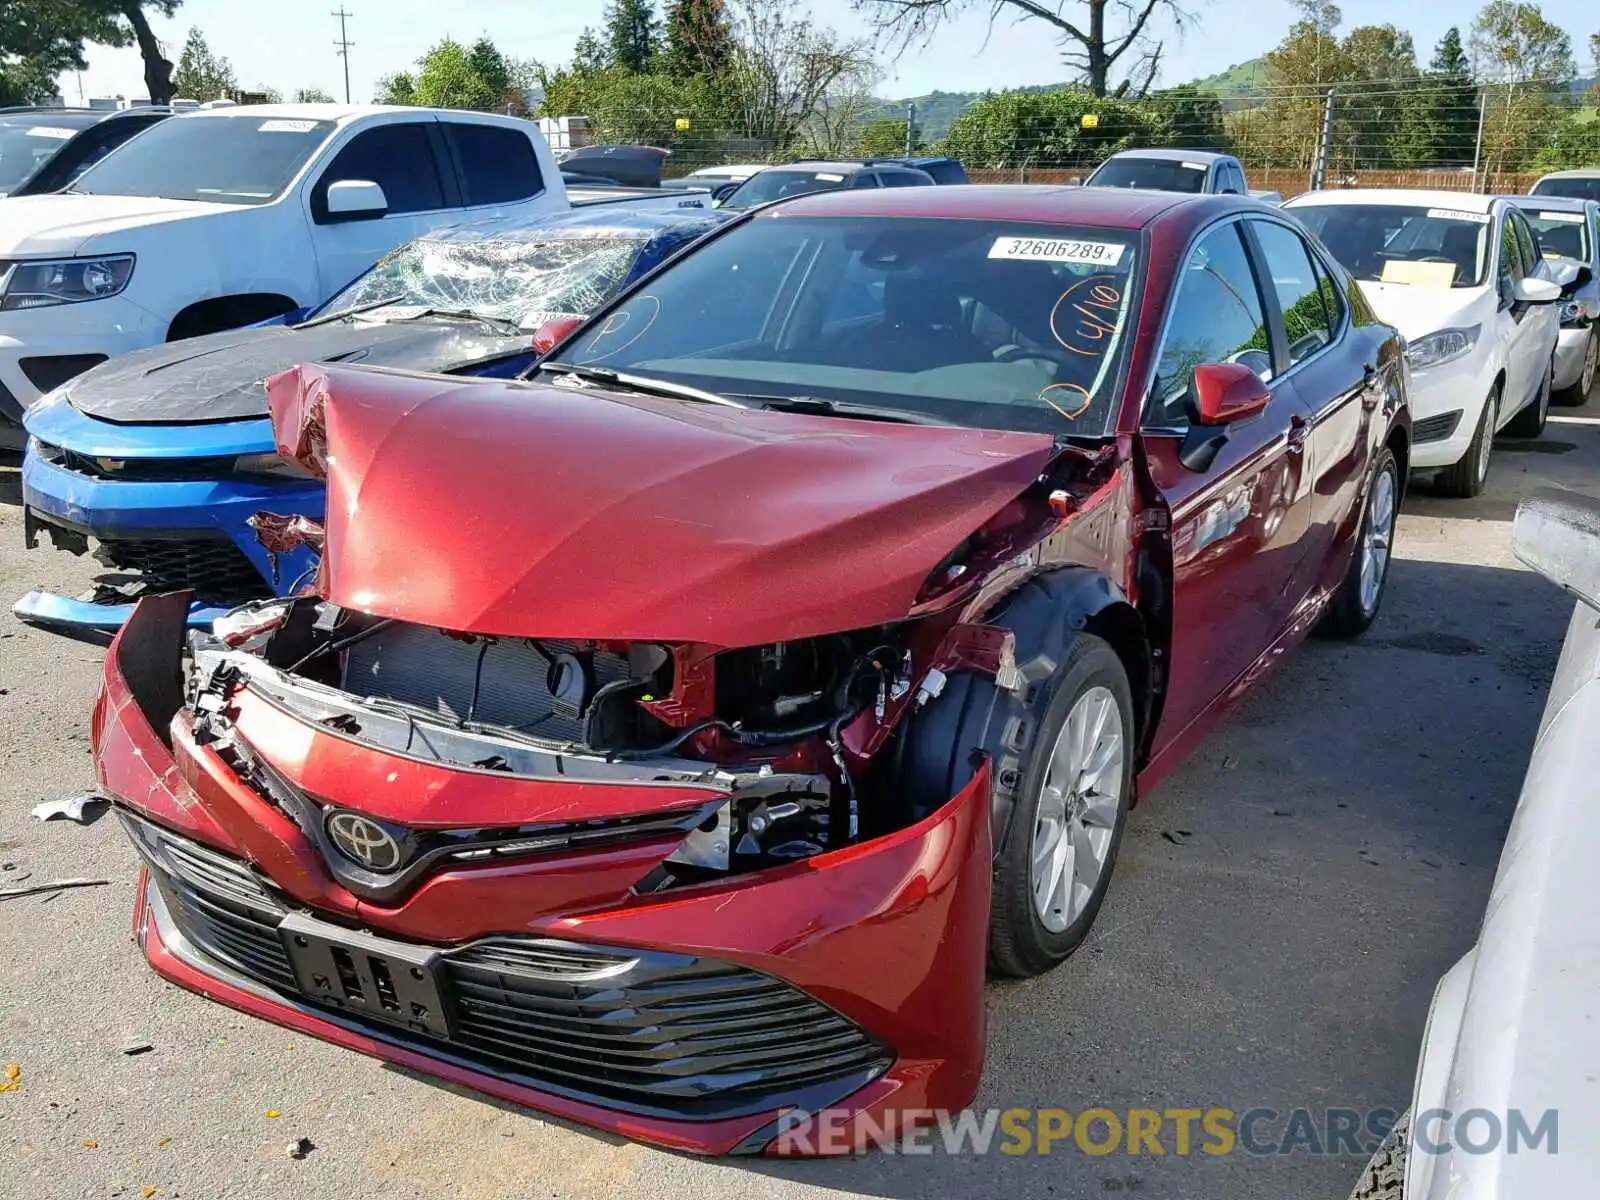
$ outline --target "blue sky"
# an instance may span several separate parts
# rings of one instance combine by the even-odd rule
[[[467,42],[487,32],[505,52],[549,62],[564,61],[583,27],[598,23],[605,0],[342,0],[350,18],[352,98],[370,100],[375,78],[410,64],[433,43],[448,35]],[[154,23],[174,60],[190,25],[201,28],[213,50],[230,59],[243,86],[273,86],[286,94],[301,86],[320,86],[342,99],[342,68],[334,48],[339,0],[186,0],[172,19]],[[976,90],[1061,81],[1064,75],[1056,49],[1036,21],[999,23],[984,47],[987,3],[977,2],[973,14],[943,28],[928,48],[907,54],[893,65],[880,93],[887,95]],[[1285,0],[1194,0],[1198,21],[1182,40],[1172,45],[1161,80],[1168,85],[1217,71],[1268,50],[1280,40],[1295,14]],[[143,94],[142,73],[136,51],[91,47],[81,83],[84,95]],[[1403,16],[1425,61],[1439,35],[1452,23],[1468,26],[1479,5],[1439,3],[1409,7]],[[1545,0],[1544,14],[1568,30],[1585,71],[1588,34],[1600,30],[1600,13],[1590,0]],[[1396,19],[1392,0],[1345,0],[1345,28]],[[847,0],[812,0],[813,16],[847,33],[866,32]],[[68,74],[60,83],[69,102],[77,102],[79,80]]]

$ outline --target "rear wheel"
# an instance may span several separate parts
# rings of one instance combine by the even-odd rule
[[[1586,343],[1582,370],[1579,378],[1574,384],[1562,389],[1554,394],[1553,402],[1562,406],[1577,406],[1585,403],[1593,385],[1597,369],[1600,364],[1600,328],[1592,327]]]
[[[1400,494],[1399,470],[1394,455],[1385,447],[1375,463],[1354,551],[1349,568],[1316,628],[1318,635],[1333,638],[1353,638],[1369,627],[1379,611],[1386,587]]]
[[[1485,402],[1478,426],[1466,452],[1458,462],[1439,471],[1435,481],[1435,490],[1441,495],[1460,498],[1472,498],[1482,493],[1487,478],[1500,402],[1500,386],[1496,384]]]
[[[1538,394],[1533,402],[1517,413],[1507,424],[1504,431],[1507,435],[1522,438],[1540,437],[1545,427],[1550,406],[1553,366],[1552,362],[1544,375]]]

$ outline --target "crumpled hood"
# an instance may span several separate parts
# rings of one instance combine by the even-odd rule
[[[1034,481],[1053,450],[1049,436],[805,416],[540,384],[450,380],[347,367],[300,366],[269,381],[270,405],[280,452],[328,477],[324,595],[337,604],[370,613],[449,629],[508,636],[705,642],[727,646],[755,645],[865,627],[903,618],[928,574],[961,540]]]
[[[1357,284],[1381,321],[1395,327],[1409,342],[1439,330],[1479,323],[1483,318],[1473,315],[1486,294],[1482,289],[1437,288],[1362,280]]]
[[[76,254],[86,249],[103,254],[127,251],[131,247],[115,242],[114,235],[149,225],[236,211],[242,206],[215,203],[128,196],[55,194],[6,198],[0,205],[0,258]],[[113,235],[101,244],[89,248],[88,242],[103,235]]]
[[[119,423],[194,423],[252,419],[267,416],[266,377],[300,363],[337,361],[445,372],[480,361],[531,350],[531,335],[508,336],[478,324],[425,318],[385,322],[336,320],[299,329],[281,326],[249,327],[151,347],[118,357],[91,370],[69,385],[69,400],[76,410],[99,419]]]

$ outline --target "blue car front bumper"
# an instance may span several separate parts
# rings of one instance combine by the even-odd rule
[[[88,418],[62,403],[43,413],[29,412],[27,428],[34,439],[71,452],[44,454],[31,442],[23,466],[24,518],[30,544],[42,535],[80,551],[91,537],[98,545],[97,555],[115,570],[132,571],[130,590],[193,588],[190,625],[203,625],[247,599],[291,593],[310,577],[317,560],[308,548],[271,556],[260,545],[247,520],[258,511],[322,518],[324,490],[321,481],[248,479],[218,471],[206,478],[206,464],[227,464],[232,456],[272,451],[271,425],[264,420],[205,426],[118,426]],[[28,592],[12,609],[22,620],[103,631],[120,627],[136,597],[106,583],[89,599],[74,599],[43,591]],[[150,478],[167,472],[182,478]]]

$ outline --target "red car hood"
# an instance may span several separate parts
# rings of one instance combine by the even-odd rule
[[[324,594],[340,606],[436,627],[508,636],[702,642],[728,646],[752,645],[859,628],[903,618],[928,574],[959,542],[1036,478],[1053,449],[1049,436],[784,414],[636,395],[497,381],[470,381],[309,364],[273,377],[269,402],[280,452],[328,479]]]

